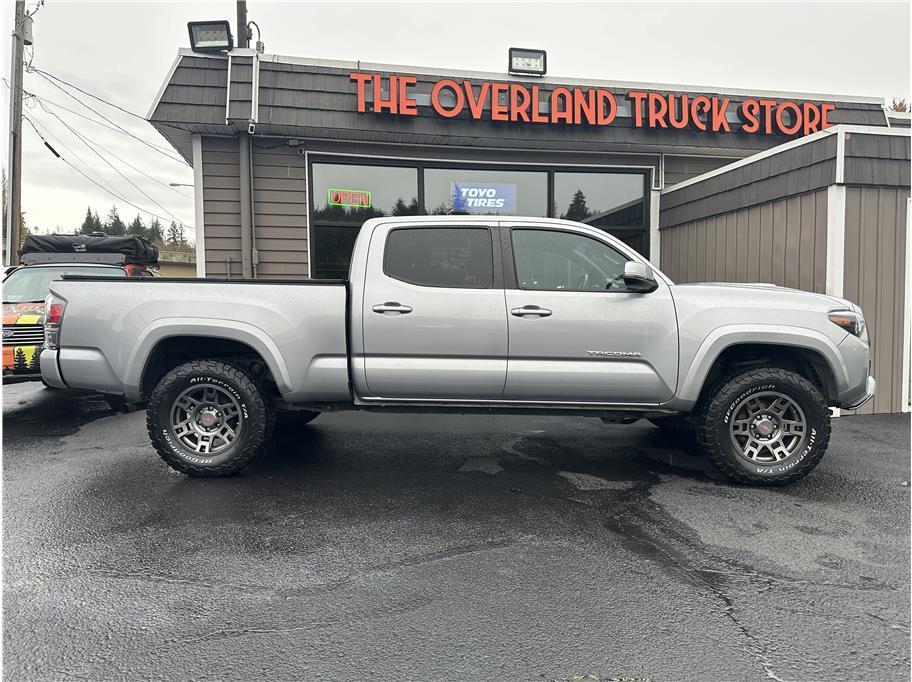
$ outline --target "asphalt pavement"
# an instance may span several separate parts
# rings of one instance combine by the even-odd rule
[[[327,414],[307,426],[281,425],[274,450],[234,479],[190,479],[169,470],[148,445],[143,413],[115,414],[99,399],[25,384],[3,387],[3,670],[5,679],[611,680],[909,680],[910,451],[908,415],[836,418],[829,452],[808,479],[783,489],[756,489],[726,483],[684,444],[644,422],[622,427],[577,417]]]

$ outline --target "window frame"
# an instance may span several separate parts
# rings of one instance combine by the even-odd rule
[[[597,242],[613,250],[627,262],[636,260],[614,245],[593,235],[584,234],[560,225],[550,225],[544,224],[540,226],[531,225],[514,225],[504,228],[502,241],[504,248],[509,250],[505,253],[504,264],[505,269],[510,268],[507,274],[509,281],[508,288],[520,291],[534,291],[576,294],[630,294],[630,290],[622,289],[571,289],[549,288],[528,288],[520,286],[516,261],[516,253],[513,242],[513,231],[525,231],[554,232],[568,233],[572,235]]]
[[[502,268],[497,265],[503,261],[501,253],[500,240],[495,238],[496,226],[484,223],[474,224],[467,223],[456,225],[443,223],[441,224],[431,224],[392,226],[386,233],[384,237],[381,271],[388,278],[415,286],[431,289],[458,289],[481,290],[504,289],[503,281]],[[387,271],[387,254],[393,233],[401,231],[424,230],[440,230],[447,229],[463,230],[468,229],[483,230],[487,232],[491,250],[491,268],[492,276],[490,285],[486,286],[438,285],[415,281],[394,275]]]
[[[637,251],[644,259],[649,260],[651,251],[652,209],[652,179],[658,171],[654,165],[633,167],[617,166],[577,166],[561,163],[554,165],[538,162],[526,162],[509,163],[479,160],[455,160],[399,157],[391,156],[379,157],[319,150],[305,151],[307,185],[308,277],[314,277],[314,267],[318,247],[314,238],[314,228],[318,222],[320,226],[343,227],[357,231],[361,226],[333,221],[314,221],[315,210],[313,188],[313,164],[326,163],[340,165],[404,167],[417,169],[417,185],[418,215],[427,215],[424,170],[428,169],[514,171],[545,172],[547,180],[547,218],[556,218],[554,211],[555,173],[633,174],[642,176],[643,189],[644,226],[631,228],[643,233],[644,252]],[[505,221],[523,216],[489,215],[477,214],[476,217]],[[505,243],[512,240],[492,239],[493,246],[503,254],[507,253]],[[592,227],[610,234],[611,227],[606,228]],[[504,261],[503,273],[509,273],[508,263]],[[495,267],[495,282],[501,269]],[[632,229],[626,226],[617,226],[617,229]],[[502,273],[501,280],[508,275]]]

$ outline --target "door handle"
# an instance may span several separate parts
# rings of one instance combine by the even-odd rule
[[[374,305],[372,308],[372,312],[383,314],[392,314],[390,313],[406,314],[412,312],[412,308],[406,305],[403,305],[397,302],[386,302],[386,303]]]
[[[552,315],[552,311],[551,310],[534,305],[527,305],[525,306],[511,309],[511,314],[518,317],[546,317]]]

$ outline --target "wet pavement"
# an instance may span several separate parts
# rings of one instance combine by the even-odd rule
[[[8,679],[530,679],[907,680],[909,675],[909,416],[848,417],[835,420],[830,451],[810,478],[785,489],[755,489],[728,484],[681,443],[645,423],[611,427],[587,418],[387,415],[344,413],[322,416],[309,426],[280,425],[274,451],[231,480],[194,480],[170,471],[149,448],[142,413],[115,414],[98,398],[68,395],[26,384],[5,387],[3,403],[4,677]]]

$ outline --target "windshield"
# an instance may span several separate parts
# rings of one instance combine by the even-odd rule
[[[4,303],[39,302],[44,301],[49,292],[50,283],[65,274],[76,274],[109,277],[125,277],[125,271],[119,267],[95,266],[91,267],[79,266],[60,266],[58,267],[23,267],[13,272],[4,280],[2,288],[2,299]]]

